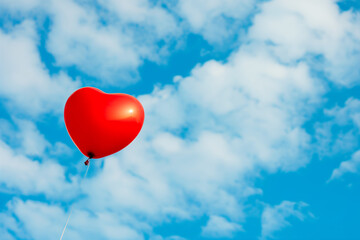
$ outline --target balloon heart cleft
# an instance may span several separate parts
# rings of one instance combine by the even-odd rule
[[[101,158],[117,152],[124,148],[134,140],[141,130],[145,118],[144,110],[141,104],[135,97],[123,93],[108,94],[103,92],[98,89],[91,87],[84,87],[74,92],[68,99],[65,105],[64,116],[66,127],[71,138],[75,144],[84,155],[90,158]]]

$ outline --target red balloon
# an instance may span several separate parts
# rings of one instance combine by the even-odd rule
[[[101,158],[117,152],[124,148],[133,141],[141,130],[144,120],[144,110],[141,104],[135,97],[125,94],[118,93],[114,94],[108,94],[103,92],[98,89],[91,87],[84,87],[74,92],[68,99],[65,106],[64,115],[66,128],[71,138],[75,144],[84,155],[90,158]]]

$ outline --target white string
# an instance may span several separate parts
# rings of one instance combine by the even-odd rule
[[[71,209],[68,217],[65,225],[61,235],[60,240],[62,240],[64,234],[68,224],[70,217],[72,213],[72,210],[74,209]]]
[[[71,215],[73,210],[73,209],[71,206],[70,212],[65,225],[61,235],[60,240],[62,240],[64,234],[66,229]],[[86,177],[90,166],[90,158],[86,159],[89,161],[87,167],[86,171],[83,177],[83,181]]]

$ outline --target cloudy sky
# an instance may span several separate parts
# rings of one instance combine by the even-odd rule
[[[339,1],[331,0],[132,0],[0,0],[0,240],[42,240],[59,239],[69,212],[74,209],[64,239],[185,240],[222,239],[359,239],[360,191],[360,3],[356,0]],[[85,180],[81,181],[85,171],[84,158],[71,141],[64,124],[63,110],[67,97],[82,86],[93,86],[109,93],[121,92],[135,95],[144,106],[146,117],[142,132],[131,145],[115,155],[94,161]]]

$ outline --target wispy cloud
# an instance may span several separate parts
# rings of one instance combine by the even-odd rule
[[[312,216],[312,214],[308,212],[308,213],[304,212],[304,208],[307,207],[307,203],[299,202],[282,201],[279,205],[271,206],[266,206],[262,214],[261,219],[261,223],[262,227],[260,239],[274,238],[274,233],[282,229],[291,225],[288,219],[292,217],[298,219],[302,221],[308,216]]]
[[[315,136],[317,140],[318,150],[321,156],[330,156],[339,153],[352,152],[356,150],[358,144],[358,140],[357,136],[360,130],[360,117],[359,113],[360,109],[360,102],[358,99],[350,98],[345,102],[343,107],[337,106],[330,109],[325,109],[324,114],[326,118],[325,121],[316,124],[316,134]]]
[[[335,179],[342,177],[344,174],[349,173],[355,173],[359,171],[360,167],[360,151],[357,151],[352,155],[350,160],[341,162],[339,167],[335,169],[334,169],[328,182]]]
[[[210,216],[210,217],[206,225],[202,229],[202,235],[206,237],[215,238],[229,238],[233,237],[235,233],[239,231],[243,231],[243,227],[240,225],[236,223],[230,222],[226,219],[220,216]]]
[[[328,182],[341,177],[346,173],[354,173],[358,171],[359,160],[360,154],[358,150],[358,136],[360,132],[360,100],[353,98],[348,98],[343,107],[337,106],[331,109],[325,109],[324,111],[327,118],[327,121],[317,124],[316,132],[317,144],[319,144],[319,151],[321,155],[328,157],[335,154],[340,154],[342,155],[352,153],[351,159],[341,162],[339,167],[333,170]]]

